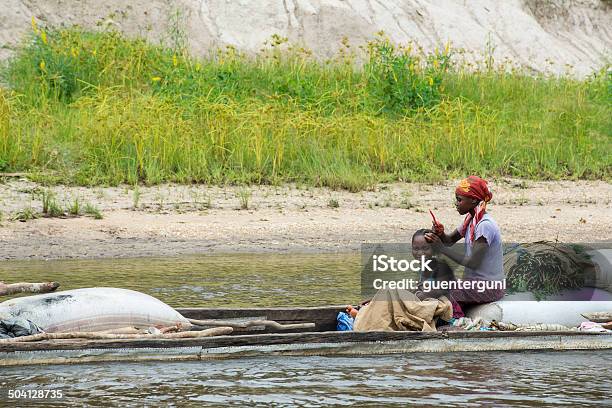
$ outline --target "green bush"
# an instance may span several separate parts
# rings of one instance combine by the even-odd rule
[[[392,43],[380,33],[376,39],[368,43],[368,60],[364,68],[367,81],[367,88],[376,109],[385,112],[403,113],[420,108],[430,108],[439,103],[441,98],[441,86],[444,73],[448,71],[451,57],[447,48],[444,53],[435,52],[423,61],[419,56],[411,53],[412,48],[400,48]]]

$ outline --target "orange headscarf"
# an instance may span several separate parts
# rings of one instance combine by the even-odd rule
[[[486,211],[486,205],[492,198],[492,194],[488,187],[487,181],[477,176],[470,176],[461,181],[455,190],[456,194],[467,197],[479,200],[479,202],[474,211],[474,215],[468,214],[466,216],[460,231],[461,235],[465,236],[469,227],[472,243],[474,239],[476,225],[480,222]]]

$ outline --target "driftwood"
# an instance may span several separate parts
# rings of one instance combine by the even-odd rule
[[[218,320],[229,320],[242,319],[243,321],[250,320],[271,320],[283,324],[288,324],[312,322],[316,322],[316,327],[309,330],[322,331],[336,331],[336,319],[338,312],[346,310],[346,304],[334,306],[300,307],[275,307],[269,308],[265,307],[233,308],[177,308],[176,310],[182,315],[187,318],[203,320],[213,319]]]
[[[0,177],[27,177],[34,174],[44,176],[51,176],[58,173],[56,172],[58,171],[47,171],[45,172],[36,172],[32,173],[24,172],[0,172]]]
[[[97,333],[108,334],[143,334],[142,330],[140,330],[134,327],[129,326],[127,327],[123,327],[115,329],[110,329],[97,332]]]
[[[3,282],[0,282],[0,296],[12,295],[12,294],[29,292],[27,293],[46,293],[55,291],[60,285],[58,282],[28,283],[26,282],[15,283],[11,284],[7,284]]]
[[[269,320],[253,320],[242,323],[220,320],[208,320],[188,319],[191,324],[198,326],[205,326],[218,327],[222,326],[242,329],[257,326],[263,326],[277,330],[284,330],[307,329],[314,328],[316,323],[309,323],[281,324],[275,321]]]
[[[103,330],[94,333],[113,334],[160,334],[176,332],[181,331],[181,326],[180,328],[178,324],[173,326],[161,327],[153,327],[147,330],[140,329],[130,326],[113,329]],[[153,332],[150,330],[153,329]]]
[[[530,331],[547,331],[545,332],[561,331],[565,332],[567,331],[578,330],[574,327],[569,327],[564,325],[558,324],[518,324],[502,322],[498,322],[494,320],[491,324],[491,326],[499,330],[504,331],[515,331],[519,332]]]
[[[176,326],[163,327],[159,329],[161,333],[167,333],[180,332],[181,330],[181,329],[180,325],[174,325]]]
[[[600,323],[606,323],[612,321],[612,311],[609,311],[605,312],[601,312],[583,313],[582,316],[589,320],[593,322]]]
[[[78,332],[56,333],[41,333],[33,335],[4,339],[0,339],[0,344],[10,343],[31,342],[47,340],[83,339],[96,340],[113,340],[136,339],[171,339],[194,338],[217,336],[230,334],[234,330],[230,327],[217,327],[200,331],[194,331],[170,333],[150,334],[121,334],[98,332]]]
[[[0,172],[0,177],[25,177],[29,175],[29,173],[21,172],[16,172],[10,173],[2,172],[1,174]]]

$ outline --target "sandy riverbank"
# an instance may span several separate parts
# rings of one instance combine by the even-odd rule
[[[452,204],[454,181],[434,185],[411,183],[400,183],[378,186],[376,190],[357,193],[291,186],[255,186],[250,188],[168,185],[138,188],[137,193],[133,187],[91,188],[57,186],[52,188],[60,205],[66,207],[78,196],[81,203],[92,203],[103,213],[103,219],[97,220],[89,217],[41,218],[23,222],[11,220],[15,213],[29,207],[36,211],[43,210],[39,194],[44,188],[32,182],[13,178],[0,185],[2,220],[0,231],[0,259],[40,259],[163,256],[198,253],[223,252],[343,251],[357,250],[362,242],[406,242],[415,229],[430,226],[429,207],[450,229],[461,221]],[[490,210],[502,229],[504,240],[528,242],[545,239],[569,242],[592,242],[612,240],[612,184],[604,182],[539,182],[512,180],[497,180],[492,183],[494,195]]]

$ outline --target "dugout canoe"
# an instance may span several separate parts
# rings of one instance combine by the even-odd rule
[[[0,366],[12,366],[36,364],[60,364],[119,361],[164,361],[201,360],[270,355],[344,355],[366,355],[423,352],[473,352],[496,351],[551,350],[599,350],[612,349],[612,334],[571,331],[563,332],[507,332],[483,331],[422,333],[418,332],[335,332],[336,316],[345,306],[325,306],[300,308],[182,308],[176,309],[185,317],[198,320],[265,319],[287,324],[315,322],[315,326],[308,330],[281,332],[273,328],[250,328],[227,335],[214,337],[173,339],[84,340],[79,339],[13,343],[0,344]]]

